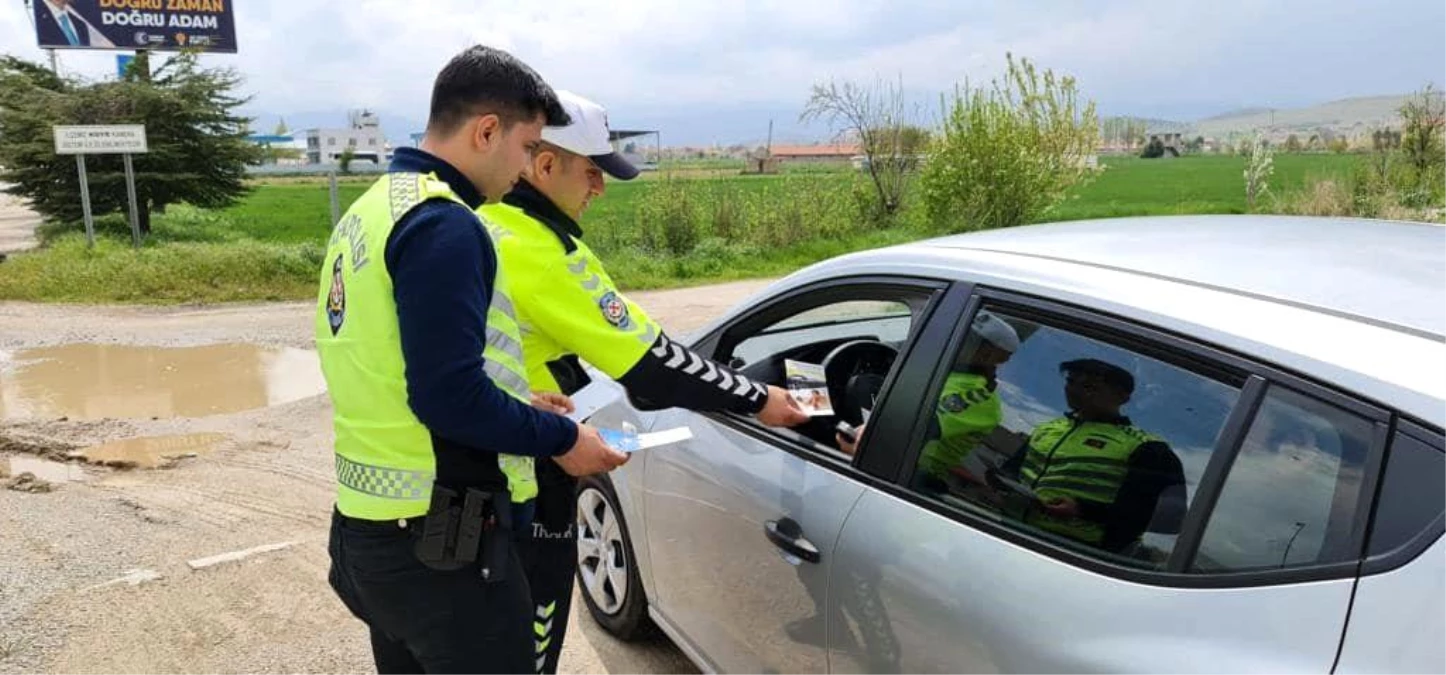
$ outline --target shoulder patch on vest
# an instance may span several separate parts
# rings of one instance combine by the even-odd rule
[[[328,297],[326,309],[330,328],[333,336],[337,335],[345,319],[346,301],[343,273],[343,256],[338,253],[332,267],[332,282]]]
[[[606,321],[623,330],[631,329],[631,320],[626,303],[613,291],[608,291],[599,298],[598,305]]]
[[[951,393],[942,399],[940,403],[941,407],[947,412],[952,413],[959,413],[964,411],[968,406],[963,397],[958,393]]]

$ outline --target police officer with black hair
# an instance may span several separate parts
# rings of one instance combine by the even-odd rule
[[[529,507],[537,489],[534,464],[553,465],[570,476],[607,471],[626,462],[626,455],[604,445],[596,430],[534,407],[521,349],[521,333],[493,242],[474,211],[485,200],[499,200],[516,183],[547,125],[569,122],[554,93],[533,70],[504,51],[478,46],[453,57],[435,80],[426,137],[419,148],[399,148],[388,172],[354,203],[334,229],[320,273],[315,338],[334,411],[337,500],[330,538],[330,583],[349,610],[368,625],[378,672],[529,672],[534,668],[530,593],[512,540],[514,531],[530,526]]]

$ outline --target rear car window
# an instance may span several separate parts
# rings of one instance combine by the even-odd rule
[[[1292,390],[1272,384],[1249,429],[1208,522],[1193,567],[1196,572],[1209,573],[1290,568],[1358,559],[1364,533],[1355,530],[1365,462],[1371,446],[1374,426],[1369,420]]]

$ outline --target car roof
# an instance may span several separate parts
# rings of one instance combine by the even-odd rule
[[[1138,321],[1308,376],[1440,427],[1446,423],[1446,257],[1446,229],[1435,225],[1357,219],[1221,215],[1126,218],[1026,226],[938,238],[845,255],[808,267],[762,291],[755,299],[827,278],[896,275],[964,281],[1051,299]]]
[[[1358,219],[1266,216],[1185,216],[1133,218],[1073,222],[979,232],[922,242],[925,246],[998,252],[1110,268],[1303,307],[1438,339],[1446,333],[1446,227],[1430,224]]]

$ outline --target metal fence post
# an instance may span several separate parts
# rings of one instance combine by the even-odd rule
[[[336,173],[333,171],[329,173],[329,189],[330,205],[331,223],[334,228],[340,218],[339,195],[337,177]]]

